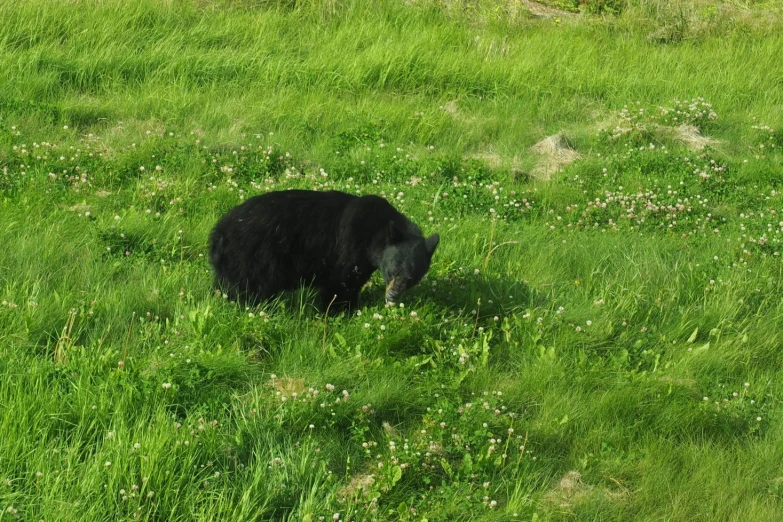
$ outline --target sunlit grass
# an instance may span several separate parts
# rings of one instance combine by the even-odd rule
[[[371,8],[347,2],[143,2],[30,2],[0,4],[0,9],[0,279],[0,520],[533,520],[776,520],[781,515],[781,373],[783,197],[780,192],[782,97],[776,65],[782,42],[775,11],[757,7],[749,18],[736,1],[720,4],[738,14],[731,23],[699,4],[633,2],[616,18],[533,17],[511,11],[508,3],[382,3]],[[289,187],[382,194],[427,232],[443,238],[428,275],[399,307],[384,307],[379,276],[364,290],[358,315],[324,318],[306,289],[247,310],[214,293],[206,251],[207,234],[220,215],[252,194]],[[531,146],[558,131],[580,157],[547,170]],[[654,22],[656,12],[687,23]],[[701,150],[689,150],[699,137],[712,140]]]

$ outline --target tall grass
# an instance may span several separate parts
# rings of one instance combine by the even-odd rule
[[[5,72],[0,87],[9,100],[41,103],[37,116],[89,127],[119,120],[164,120],[168,123],[222,133],[273,131],[305,150],[317,148],[322,136],[356,121],[384,121],[394,141],[436,143],[450,149],[480,150],[492,146],[506,155],[521,154],[543,132],[558,131],[565,121],[575,132],[631,101],[655,104],[677,97],[705,96],[722,112],[744,119],[770,112],[780,102],[775,63],[781,43],[779,25],[749,33],[744,25],[720,27],[698,39],[669,45],[650,40],[647,33],[620,21],[576,23],[524,20],[511,24],[496,22],[477,26],[468,19],[445,16],[428,4],[384,4],[383,9],[361,3],[343,5],[333,16],[310,8],[264,7],[264,3],[212,4],[140,2],[80,3],[26,2],[20,5],[3,4],[0,64]],[[449,101],[456,101],[456,114],[438,110]],[[744,134],[737,124],[726,128],[732,138]],[[763,99],[750,99],[751,93],[764,93]],[[427,122],[415,117],[416,112],[428,115]]]
[[[780,190],[783,91],[777,65],[781,47],[779,5],[629,2],[618,16],[533,16],[507,2],[46,2],[0,3],[0,424],[0,520],[778,520],[782,512],[781,379],[783,200]],[[403,307],[384,307],[378,276],[363,290],[361,314],[324,318],[307,289],[248,310],[215,295],[205,249],[209,230],[221,214],[252,194],[291,187],[383,194],[427,231],[443,237],[427,278],[407,296]],[[560,131],[581,158],[538,180],[533,143]],[[692,151],[676,129],[683,122],[716,141]],[[702,96],[718,118],[705,116]]]

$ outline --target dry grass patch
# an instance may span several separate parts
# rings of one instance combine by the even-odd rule
[[[375,482],[375,478],[373,474],[369,473],[361,473],[352,477],[349,483],[339,488],[336,493],[337,494],[337,498],[343,500],[353,498],[357,496],[366,496]]]
[[[672,132],[675,139],[683,143],[688,149],[696,151],[704,149],[705,147],[714,145],[718,143],[718,140],[703,135],[699,129],[692,125],[684,124],[674,128],[668,127],[663,127],[658,130],[664,133]]]
[[[527,0],[517,0],[517,3],[521,4],[532,15],[536,17],[547,18],[553,18],[574,17],[578,15],[578,13],[568,11],[540,3]],[[507,2],[511,4],[515,2]]]
[[[598,124],[596,130],[605,130],[610,132],[610,140],[616,140],[633,133],[641,133],[648,136],[651,141],[662,143],[671,143],[676,142],[680,143],[690,150],[695,151],[702,150],[707,147],[718,145],[720,141],[704,134],[697,126],[688,123],[684,123],[676,126],[650,122],[630,121],[618,112]]]
[[[534,177],[543,180],[549,180],[553,174],[559,171],[564,167],[581,158],[580,154],[572,148],[561,132],[552,136],[547,137],[535,144],[531,149],[539,158],[531,173]]]
[[[274,377],[269,380],[267,384],[282,395],[288,397],[292,396],[293,394],[302,395],[306,393],[308,389],[303,379],[299,378],[278,377]]]
[[[585,483],[582,479],[582,475],[577,471],[573,470],[566,473],[560,480],[544,497],[544,501],[548,504],[563,510],[569,511],[579,504],[589,499],[598,497],[610,501],[621,501],[630,494],[630,491],[615,480],[611,479],[617,484],[619,489],[612,489],[590,485]]]

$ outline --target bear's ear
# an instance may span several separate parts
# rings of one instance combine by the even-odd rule
[[[433,234],[425,240],[425,245],[428,253],[431,257],[439,243],[439,234]]]

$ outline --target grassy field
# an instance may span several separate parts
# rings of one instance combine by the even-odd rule
[[[585,1],[581,15],[551,8],[577,8],[580,2],[450,1],[30,1],[0,4],[0,521],[229,520],[366,521],[536,520],[775,521],[783,518],[783,113],[783,2]],[[214,294],[206,244],[210,229],[223,213],[250,195],[289,187],[382,194],[441,242],[428,275],[399,306],[383,307],[383,282],[377,273],[363,293],[361,312],[325,319],[306,290],[248,310]]]

